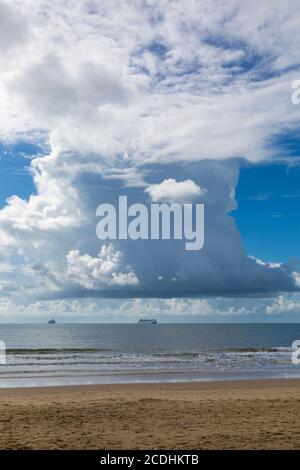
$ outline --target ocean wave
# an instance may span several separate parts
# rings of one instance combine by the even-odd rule
[[[6,350],[6,354],[12,354],[16,355],[17,354],[27,355],[32,354],[38,355],[47,354],[74,354],[87,353],[108,352],[112,350],[108,348],[8,348]]]
[[[291,352],[293,348],[289,347],[277,346],[275,347],[255,347],[235,348],[229,348],[223,349],[225,348],[218,350],[221,352],[251,353],[270,352],[270,353],[275,352]]]

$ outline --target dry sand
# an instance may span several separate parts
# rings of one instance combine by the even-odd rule
[[[261,380],[251,381],[212,383],[157,384],[58,387],[22,389],[0,389],[0,449],[9,449],[186,449],[300,449],[300,380]]]

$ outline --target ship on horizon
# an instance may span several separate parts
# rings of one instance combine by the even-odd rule
[[[56,323],[55,319],[50,319],[48,322],[48,324],[55,324]]]
[[[149,319],[141,318],[143,319],[139,319],[138,324],[157,324],[157,320],[155,319]]]

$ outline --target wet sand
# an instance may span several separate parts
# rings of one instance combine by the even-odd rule
[[[0,449],[184,449],[300,449],[300,380],[260,380],[252,381],[201,383],[151,384],[51,387],[39,388],[0,389]]]

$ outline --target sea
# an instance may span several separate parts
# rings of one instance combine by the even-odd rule
[[[275,378],[300,378],[300,365],[294,365],[292,361],[292,343],[300,338],[300,324],[95,324],[0,324],[0,339],[6,343],[6,364],[0,365],[0,387],[43,386],[95,384],[203,381],[212,381]]]

